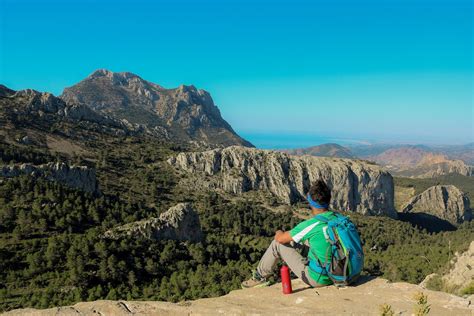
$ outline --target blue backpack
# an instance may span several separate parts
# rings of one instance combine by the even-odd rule
[[[311,259],[309,263],[309,268],[315,272],[323,275],[327,275],[333,282],[337,286],[346,286],[354,282],[359,276],[363,268],[364,260],[364,255],[359,235],[355,226],[348,218],[338,213],[332,212],[337,217],[329,220],[321,215],[314,216],[316,219],[328,225],[323,230],[326,240],[331,244],[326,255],[327,260],[323,264],[318,258],[317,262]]]

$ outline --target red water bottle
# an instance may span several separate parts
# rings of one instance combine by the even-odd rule
[[[291,294],[292,292],[291,280],[290,275],[290,270],[287,265],[282,265],[280,272],[281,273],[282,289],[284,294]]]

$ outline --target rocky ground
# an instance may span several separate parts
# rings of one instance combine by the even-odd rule
[[[217,314],[236,315],[315,315],[323,314],[342,315],[380,315],[381,306],[385,304],[389,305],[396,315],[412,315],[417,305],[414,296],[421,291],[427,296],[430,307],[430,315],[474,315],[474,297],[466,299],[445,293],[423,289],[420,286],[406,283],[392,283],[380,278],[366,278],[361,280],[358,286],[339,289],[333,286],[317,289],[309,288],[303,283],[298,280],[293,280],[293,295],[282,295],[280,283],[267,288],[240,290],[233,291],[227,295],[221,297],[202,299],[177,303],[145,301],[106,301],[82,302],[72,306],[51,308],[46,310],[24,309],[9,311],[6,315],[131,315],[213,315]]]

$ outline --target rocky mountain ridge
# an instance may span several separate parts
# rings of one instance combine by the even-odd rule
[[[90,130],[94,130],[118,136],[143,133],[143,128],[137,124],[132,124],[125,120],[117,120],[109,116],[100,113],[93,110],[85,104],[79,104],[67,103],[48,92],[41,92],[31,89],[15,91],[3,86],[0,89],[0,122],[5,125],[12,124],[18,130],[26,128],[40,130],[50,133],[53,126],[60,124],[71,124],[78,128],[82,128]]]
[[[166,89],[158,85],[145,80],[134,74],[127,72],[112,72],[108,70],[102,69],[96,71],[88,77],[72,87],[66,88],[60,98],[68,102],[78,104],[86,104],[98,111],[119,119],[126,119],[133,123],[141,124],[150,129],[158,128],[164,129],[172,140],[207,143],[212,147],[234,145],[252,146],[249,142],[238,136],[232,128],[222,117],[220,112],[207,91],[190,86],[183,85],[173,89]]]
[[[73,120],[83,120],[106,125],[110,125],[114,127],[123,128],[125,127],[122,123],[111,118],[100,114],[94,111],[87,106],[82,104],[67,104],[62,100],[47,92],[41,92],[31,89],[22,90],[18,91],[14,91],[5,87],[4,90],[4,98],[18,99],[23,101],[22,106],[15,107],[14,112],[19,113],[37,115],[41,117],[50,114],[55,114],[60,117]]]
[[[474,297],[466,299],[445,293],[423,289],[420,286],[406,283],[390,283],[380,278],[365,278],[359,285],[340,289],[333,286],[314,289],[308,287],[302,282],[298,280],[293,280],[293,294],[283,296],[280,283],[268,287],[233,291],[224,296],[176,303],[153,301],[114,301],[106,300],[78,303],[72,306],[58,307],[42,310],[28,308],[15,310],[5,313],[6,316],[81,315],[112,315],[116,316],[135,315],[211,315],[219,314],[240,315],[374,315],[380,315],[382,306],[387,306],[395,313],[402,315],[413,315],[417,305],[415,297],[418,293],[422,292],[427,296],[430,307],[430,315],[472,315],[474,311]]]
[[[413,177],[418,178],[431,178],[452,173],[456,173],[467,176],[474,176],[474,168],[461,160],[457,159],[449,159],[446,154],[437,153],[423,147],[417,146],[404,146],[406,147],[392,148],[387,150],[377,155],[365,157],[367,159],[372,160],[386,168],[393,174],[397,176]]]
[[[269,193],[284,203],[292,204],[299,201],[303,201],[312,181],[322,178],[331,187],[333,194],[331,205],[333,209],[343,211],[353,211],[368,215],[384,215],[396,218],[396,213],[394,209],[394,189],[391,175],[375,165],[371,165],[366,162],[347,159],[304,156],[298,157],[279,152],[234,146],[218,149],[202,152],[183,152],[167,161],[179,170],[194,176],[186,186],[215,189],[219,189],[234,194],[240,194],[250,191],[261,191]]]
[[[151,218],[131,223],[111,229],[104,234],[105,238],[118,239],[124,236],[132,236],[136,238],[143,237],[148,239],[159,240],[167,239],[183,241],[190,241],[194,242],[201,241],[203,236],[198,214],[189,203],[180,203],[170,208],[165,212],[156,218]]]

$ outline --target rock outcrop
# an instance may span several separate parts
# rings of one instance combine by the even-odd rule
[[[445,275],[442,278],[448,288],[453,288],[457,289],[457,292],[462,292],[466,287],[474,285],[474,241],[472,241],[468,249],[464,252],[456,255],[452,262],[453,265],[450,271]]]
[[[240,194],[244,192],[262,190],[271,194],[285,203],[295,203],[304,199],[312,182],[318,179],[323,179],[331,187],[333,196],[331,206],[334,210],[353,211],[368,215],[384,215],[392,217],[397,217],[394,208],[394,189],[392,176],[377,166],[365,162],[346,159],[316,157],[306,156],[298,157],[279,152],[242,147],[233,146],[222,149],[217,149],[203,152],[181,153],[167,161],[181,171],[197,175],[193,181],[195,186],[221,190],[234,194]]]
[[[107,238],[116,239],[125,236],[145,237],[145,238],[157,240],[169,239],[183,241],[189,241],[196,242],[202,240],[203,235],[202,233],[198,214],[189,203],[180,203],[164,212],[157,218],[152,218],[135,222],[114,228],[106,232],[104,236]]]
[[[409,200],[407,204],[403,207],[402,212],[411,212],[426,213],[447,221],[455,225],[471,220],[472,216],[472,212],[469,199],[463,192],[453,185],[439,185],[428,188],[428,189]]]
[[[474,241],[472,241],[468,249],[462,253],[456,253],[454,258],[450,261],[451,269],[446,274],[442,275],[435,273],[430,274],[418,285],[423,288],[434,289],[440,289],[444,291],[458,295],[466,295],[466,293],[471,293],[471,298],[474,298],[472,294],[472,289],[474,286]]]
[[[212,315],[220,314],[235,315],[381,315],[381,305],[389,305],[396,315],[411,315],[414,311],[416,304],[414,296],[421,291],[427,296],[430,307],[430,315],[472,315],[474,311],[474,302],[442,292],[425,290],[416,285],[405,283],[390,283],[383,279],[364,279],[362,284],[356,286],[339,289],[333,286],[315,289],[309,288],[303,283],[298,280],[293,280],[294,294],[284,296],[281,292],[281,284],[276,284],[270,287],[231,291],[227,296],[174,303],[151,301],[110,301],[106,300],[78,303],[72,306],[58,307],[42,310],[28,308],[10,311],[4,314],[10,316],[28,315],[32,316],[55,315],[61,316],[70,315],[112,315],[116,316],[131,315]]]
[[[166,89],[156,84],[147,81],[134,74],[127,72],[116,73],[102,69],[96,71],[88,77],[77,84],[64,90],[61,98],[69,103],[80,104],[86,104],[96,110],[118,119],[125,119],[131,122],[143,125],[149,129],[160,128],[165,129],[174,141],[203,142],[213,147],[234,145],[253,146],[236,134],[232,128],[222,117],[219,110],[215,105],[209,93],[193,86],[182,85],[174,89]]]
[[[47,164],[39,165],[25,164],[10,166],[6,166],[0,167],[0,177],[10,178],[19,176],[25,174],[37,177],[43,177],[48,180],[52,181],[56,181],[69,187],[96,194],[100,194],[96,173],[94,168],[83,166],[70,166],[64,163],[49,163]]]

